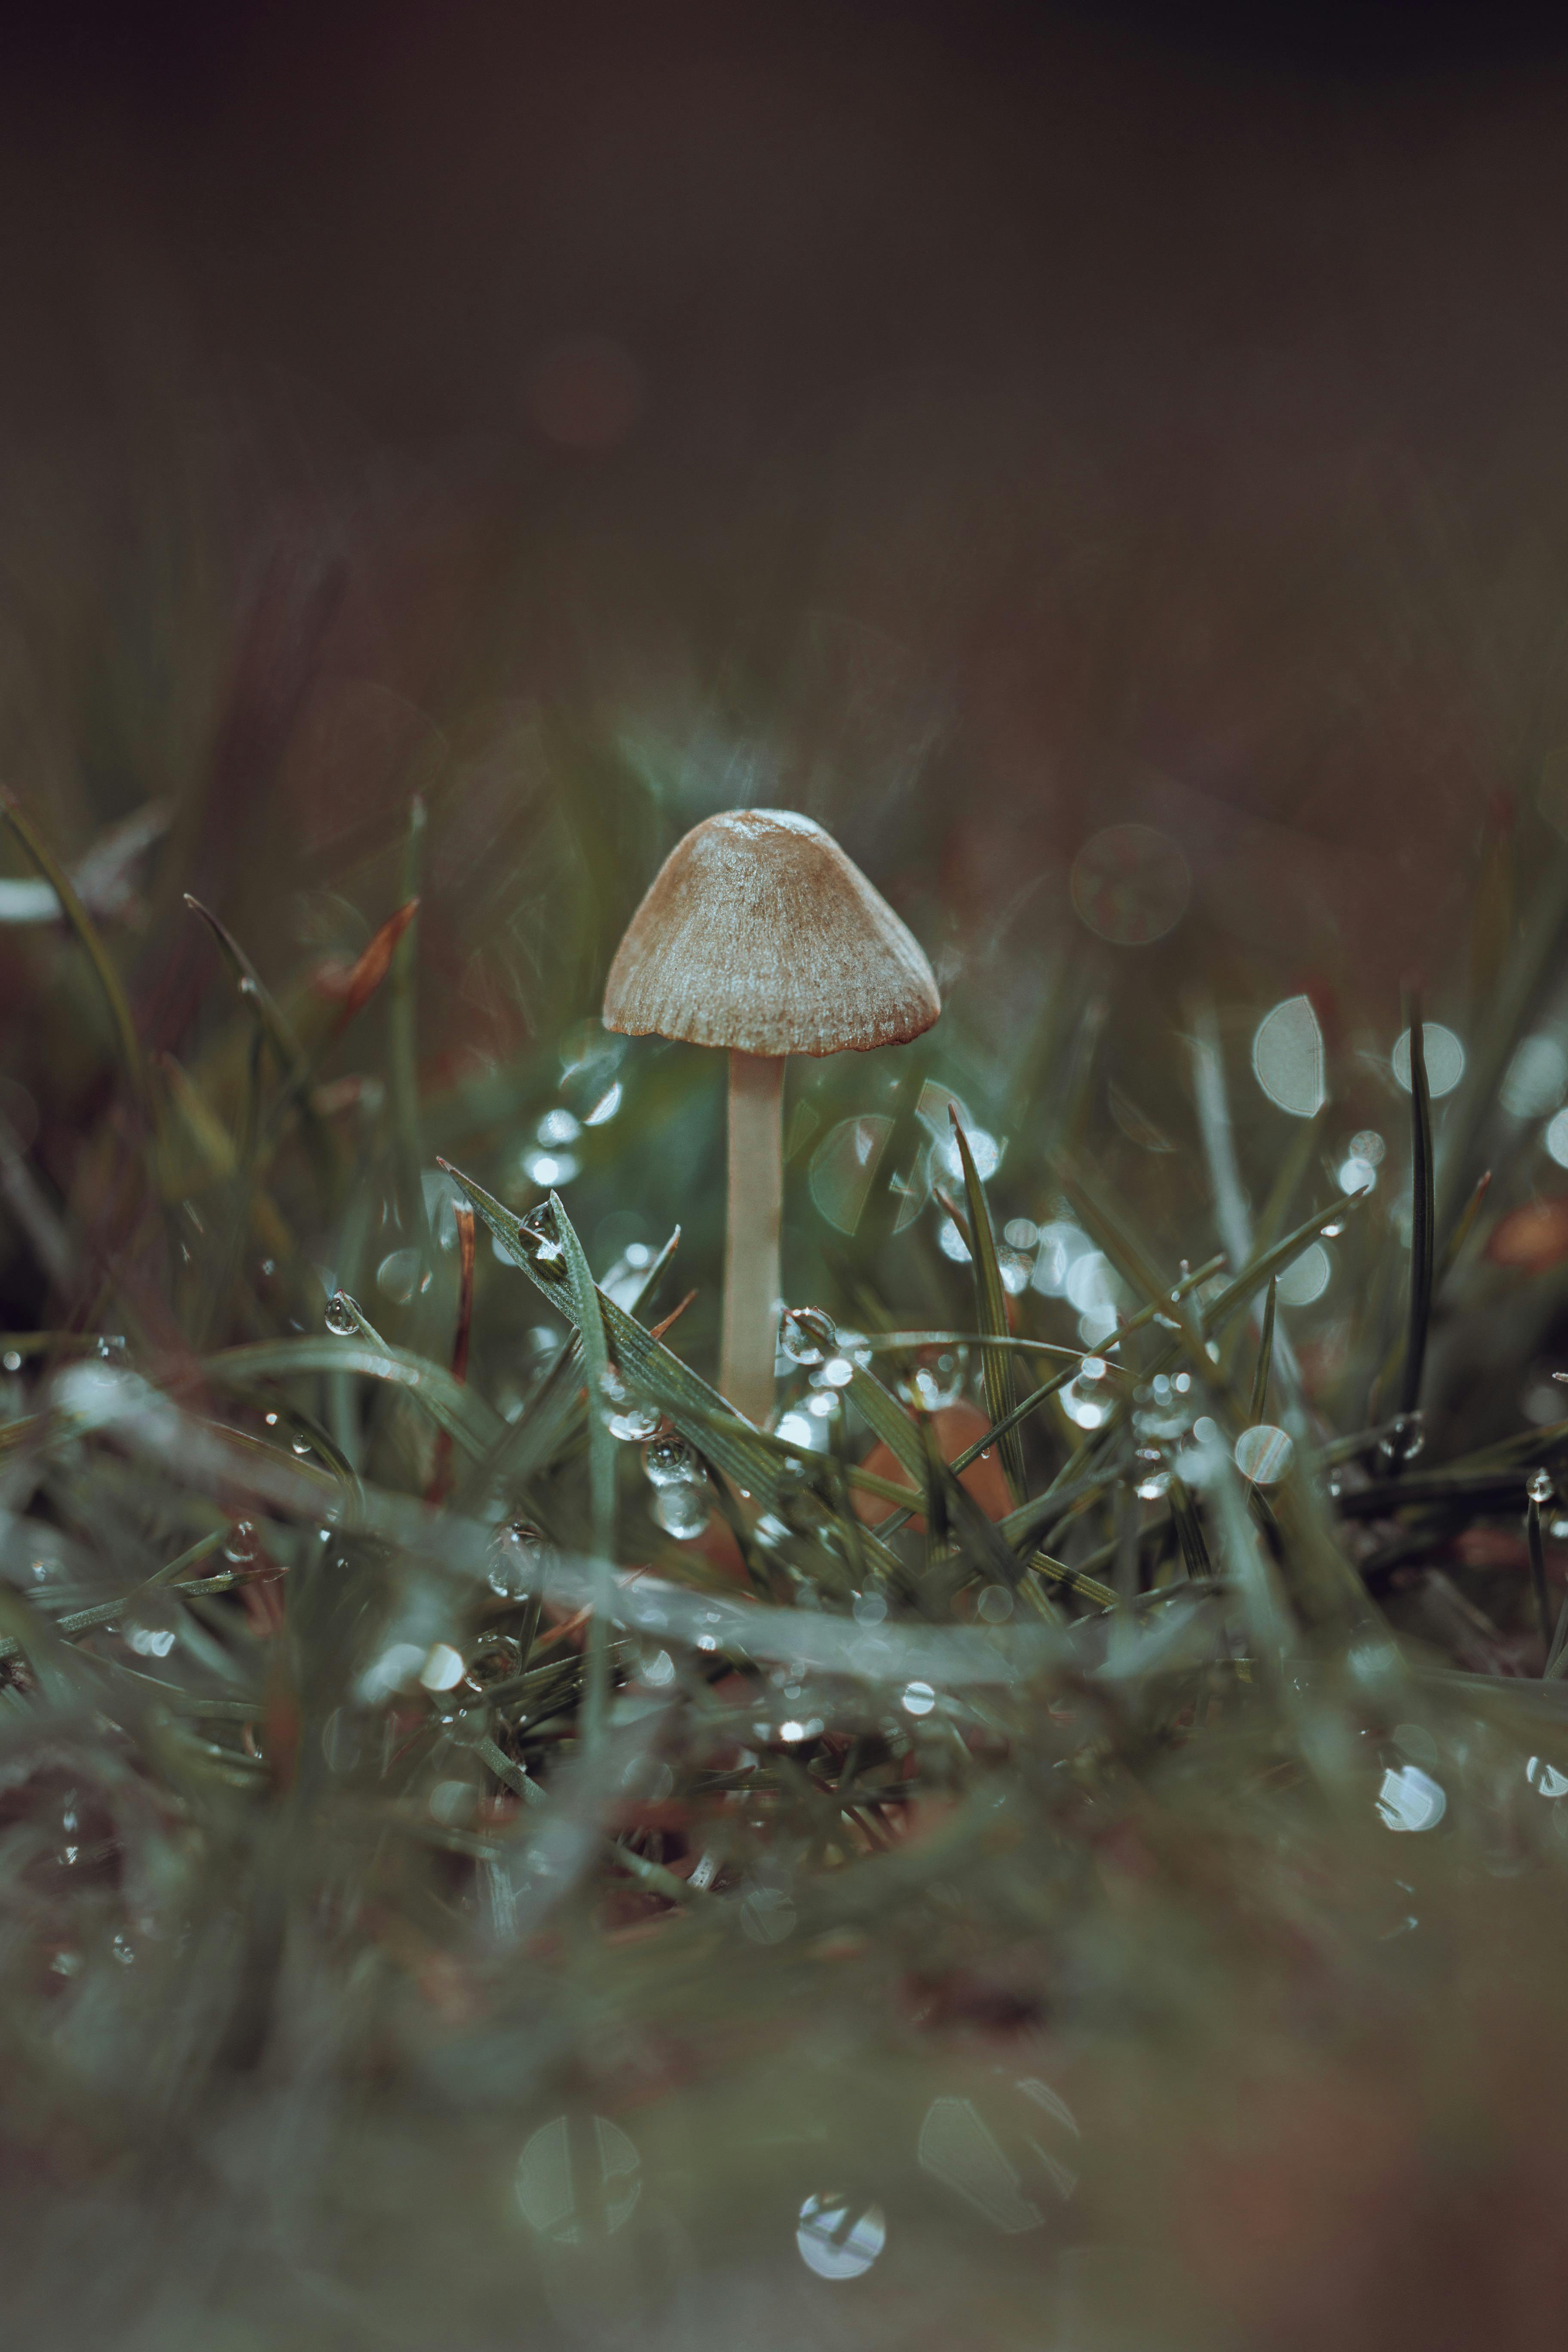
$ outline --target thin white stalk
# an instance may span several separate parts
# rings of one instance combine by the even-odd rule
[[[729,1057],[729,1169],[721,1391],[734,1409],[759,1427],[764,1426],[774,1402],[774,1362],[781,1281],[780,1260],[783,1154],[782,1118],[784,1058],[731,1051]]]

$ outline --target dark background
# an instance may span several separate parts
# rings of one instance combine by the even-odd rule
[[[73,847],[153,791],[197,803],[203,887],[267,953],[293,952],[297,897],[327,887],[368,920],[385,909],[396,814],[432,741],[466,774],[426,913],[476,1053],[595,1001],[596,938],[548,1004],[518,940],[550,889],[497,894],[574,759],[629,763],[675,826],[731,798],[788,799],[821,814],[956,959],[990,950],[1011,908],[1032,934],[1068,920],[1061,878],[1087,833],[1130,815],[1170,832],[1194,871],[1203,955],[1268,1000],[1301,984],[1387,1030],[1401,974],[1419,966],[1457,1019],[1452,950],[1486,844],[1542,797],[1568,730],[1561,619],[1567,545],[1563,39],[1521,9],[981,8],[889,4],[833,9],[302,7],[12,12],[0,95],[0,760]],[[141,980],[173,1043],[184,1015],[153,939]],[[628,832],[628,869],[658,845]]]

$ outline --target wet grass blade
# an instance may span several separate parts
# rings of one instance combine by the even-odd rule
[[[308,1076],[308,1062],[299,1037],[243,948],[218,916],[188,892],[184,904],[205,924],[247,1003],[250,1006],[271,1047],[282,1076],[291,1090],[303,1086]]]
[[[1267,1408],[1269,1377],[1273,1349],[1277,1303],[1278,1276],[1271,1276],[1266,1297],[1257,1365],[1250,1402],[1250,1420],[1255,1424],[1263,1421]]]
[[[458,1302],[451,1360],[452,1377],[460,1386],[466,1385],[471,1336],[474,1288],[475,1248],[475,1219],[472,1208],[465,1206],[455,1211],[458,1246],[459,1268]],[[441,1431],[426,1499],[433,1503],[442,1501],[449,1486],[452,1444],[448,1432]]]
[[[407,1391],[439,1428],[447,1431],[468,1454],[478,1458],[499,1439],[505,1426],[494,1410],[446,1368],[381,1341],[375,1344],[328,1335],[258,1342],[228,1349],[205,1359],[203,1375],[215,1384],[229,1389],[247,1387],[259,1381],[322,1373],[353,1373],[395,1385]]]
[[[1203,1309],[1202,1327],[1205,1337],[1215,1336],[1227,1326],[1232,1317],[1247,1305],[1256,1293],[1284,1270],[1331,1225],[1339,1223],[1349,1212],[1364,1203],[1364,1193],[1343,1193],[1323,1209],[1315,1212],[1274,1245],[1256,1257]]]
[[[587,1628],[584,1698],[584,1735],[591,1749],[605,1736],[608,1705],[608,1585],[615,1543],[616,1441],[606,1423],[604,1408],[609,1362],[601,1299],[580,1241],[556,1192],[549,1193],[551,1212],[566,1265],[574,1315],[581,1339],[588,1399],[587,1421],[593,1546],[596,1566],[595,1602]]]
[[[710,1456],[734,1484],[774,1505],[786,1482],[783,1469],[787,1454],[739,1419],[718,1392],[602,1291],[597,1292],[598,1307],[610,1347],[624,1375],[662,1407],[684,1435]],[[563,1265],[537,1258],[521,1236],[521,1220],[444,1159],[438,1164],[459,1184],[507,1257],[521,1269],[564,1318],[575,1323],[572,1290]]]
[[[950,1108],[950,1118],[963,1166],[972,1245],[976,1320],[983,1341],[982,1370],[984,1394],[991,1423],[1005,1429],[998,1442],[999,1456],[1014,1504],[1022,1500],[1025,1490],[1025,1466],[1018,1424],[1008,1420],[1017,1401],[1013,1360],[1006,1349],[984,1342],[1006,1339],[1008,1329],[1006,1302],[988,1205],[968,1139],[955,1111]]]
[[[1550,1664],[1553,1643],[1553,1631],[1550,1612],[1545,1570],[1540,1499],[1532,1490],[1527,1493],[1526,1525],[1527,1549],[1532,1594],[1542,1646],[1543,1668]]]
[[[1145,1307],[1178,1327],[1194,1354],[1202,1346],[1198,1320],[1184,1292],[1163,1280],[1145,1245],[1113,1202],[1110,1186],[1098,1169],[1066,1153],[1053,1155],[1056,1171],[1080,1222],[1130,1287],[1142,1299]]]
[[[1410,1083],[1412,1115],[1412,1216],[1407,1339],[1399,1390],[1399,1412],[1407,1414],[1417,1410],[1422,1383],[1433,1293],[1435,1214],[1435,1186],[1429,1094],[1424,1051],[1424,1027],[1418,998],[1412,994],[1406,1000],[1406,1022],[1410,1050]]]

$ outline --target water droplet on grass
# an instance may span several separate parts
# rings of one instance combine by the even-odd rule
[[[917,1680],[910,1683],[902,1692],[901,1704],[906,1712],[918,1717],[930,1714],[935,1706],[935,1692],[928,1682]]]
[[[652,1507],[655,1517],[667,1532],[680,1540],[690,1540],[702,1533],[709,1522],[710,1509],[705,1490],[686,1480],[657,1489]]]
[[[658,1409],[634,1393],[617,1367],[609,1364],[600,1377],[600,1392],[605,1401],[603,1416],[605,1427],[617,1441],[639,1443],[651,1437],[658,1429],[662,1416]]]
[[[466,1681],[470,1687],[482,1692],[496,1684],[511,1679],[521,1671],[524,1663],[521,1643],[512,1636],[497,1632],[480,1636],[473,1644],[467,1669]]]
[[[1539,1505],[1552,1500],[1554,1490],[1552,1479],[1545,1468],[1535,1470],[1528,1480],[1526,1491],[1529,1498]]]
[[[784,1354],[795,1362],[810,1367],[820,1366],[837,1349],[837,1331],[831,1318],[821,1309],[807,1307],[785,1309],[781,1320],[779,1341]]]
[[[327,1330],[337,1336],[347,1337],[354,1334],[358,1328],[355,1309],[347,1294],[337,1290],[327,1303],[324,1318]]]
[[[700,1475],[700,1464],[695,1449],[684,1439],[675,1434],[651,1438],[644,1447],[643,1466],[647,1479],[658,1489],[694,1481]]]
[[[1396,1416],[1380,1442],[1379,1452],[1385,1463],[1394,1466],[1416,1459],[1425,1445],[1425,1418],[1420,1411]]]
[[[487,1580],[491,1591],[503,1599],[525,1598],[538,1580],[546,1542],[539,1528],[521,1519],[514,1519],[499,1528],[490,1542],[491,1563]]]
[[[537,1263],[552,1264],[562,1259],[563,1254],[558,1238],[553,1213],[548,1202],[541,1202],[520,1220],[519,1236],[522,1245]]]

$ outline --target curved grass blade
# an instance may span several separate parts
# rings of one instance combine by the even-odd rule
[[[595,1293],[608,1344],[623,1373],[665,1410],[676,1425],[738,1486],[775,1504],[784,1482],[783,1451],[739,1419],[720,1394],[601,1290]],[[443,1159],[437,1163],[459,1184],[508,1258],[519,1267],[566,1320],[577,1321],[563,1255],[552,1261],[536,1253],[521,1237],[521,1220],[459,1171]]]
[[[1327,1229],[1366,1201],[1366,1194],[1360,1192],[1342,1195],[1301,1223],[1278,1243],[1254,1259],[1203,1310],[1201,1323],[1205,1337],[1216,1336],[1267,1283],[1290,1265],[1297,1256]]]
[[[1278,1286],[1278,1276],[1270,1277],[1266,1297],[1257,1364],[1250,1402],[1250,1420],[1255,1424],[1262,1421],[1267,1408],[1269,1376],[1273,1350]]]
[[[1543,1662],[1550,1664],[1553,1640],[1553,1632],[1548,1600],[1541,1517],[1541,1502],[1534,1491],[1527,1490],[1526,1528],[1527,1547],[1531,1590],[1542,1646]]]
[[[496,1443],[507,1425],[477,1393],[442,1367],[384,1342],[374,1344],[326,1336],[256,1342],[228,1349],[205,1359],[203,1370],[205,1378],[225,1388],[246,1387],[259,1380],[310,1373],[354,1373],[402,1387],[470,1456],[477,1457]]]
[[[1410,1047],[1410,1080],[1412,1116],[1412,1215],[1408,1330],[1399,1392],[1399,1412],[1407,1414],[1416,1410],[1421,1389],[1433,1292],[1435,1213],[1435,1186],[1429,1093],[1424,1050],[1424,1027],[1418,998],[1413,992],[1406,1000],[1406,1021]]]
[[[950,1106],[950,1117],[963,1171],[973,1255],[976,1320],[983,1344],[983,1381],[989,1416],[994,1425],[1006,1423],[1017,1400],[1012,1357],[1004,1349],[989,1343],[1006,1339],[1008,1330],[1006,1303],[988,1206],[968,1139],[955,1110]],[[1014,1503],[1021,1502],[1025,1489],[1025,1466],[1018,1423],[1009,1423],[998,1442],[999,1456]]]
[[[599,1585],[608,1583],[615,1538],[616,1494],[616,1441],[606,1423],[603,1408],[609,1360],[600,1300],[583,1246],[557,1193],[552,1191],[548,1198],[571,1288],[573,1316],[580,1334],[588,1394],[587,1422],[593,1543]],[[608,1702],[608,1592],[596,1591],[587,1630],[584,1699],[584,1736],[590,1749],[602,1742],[605,1731]]]
[[[271,1046],[284,1079],[292,1087],[303,1085],[308,1075],[307,1060],[301,1044],[279,1005],[266,986],[244,949],[219,918],[193,895],[186,892],[184,903],[205,923],[247,1003],[250,1005]]]
[[[0,808],[33,863],[56,892],[64,917],[89,961],[108,1010],[126,1076],[137,1107],[146,1114],[150,1104],[144,1063],[129,1002],[100,935],[71,880],[16,797],[8,792],[0,792]]]

